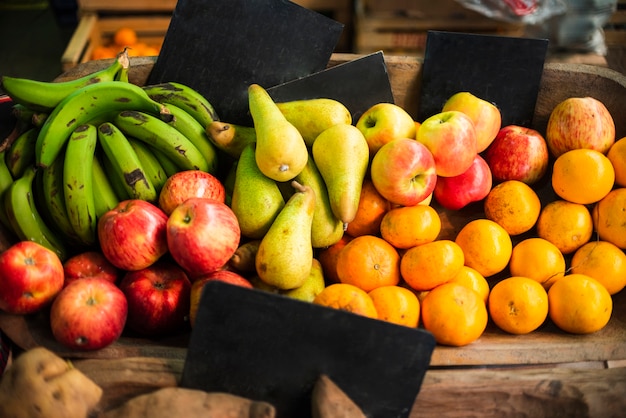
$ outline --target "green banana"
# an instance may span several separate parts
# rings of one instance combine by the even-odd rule
[[[110,184],[120,202],[131,198],[131,195],[128,193],[124,178],[121,172],[117,172],[112,163],[104,152],[98,153],[98,149],[96,154],[99,161],[106,174]]]
[[[215,146],[229,155],[235,158],[239,158],[243,150],[248,144],[256,142],[256,133],[254,127],[242,126],[218,121],[214,121],[206,127],[206,132],[208,137]]]
[[[167,119],[171,117],[163,105],[149,98],[142,88],[130,83],[119,81],[103,81],[98,83],[88,85],[75,91],[64,99],[51,113],[41,128],[37,141],[36,151],[37,165],[44,167],[52,163],[60,151],[66,144],[72,131],[78,126],[87,123],[97,117],[115,110],[121,111],[129,109],[140,110],[157,114]]]
[[[0,154],[0,199],[9,186],[13,183],[14,179],[6,164],[5,155],[7,151],[2,151]],[[6,227],[10,229],[10,226],[4,210],[0,210],[0,223]]]
[[[158,195],[154,186],[143,167],[142,163],[137,154],[124,134],[115,124],[109,122],[105,122],[98,127],[98,136],[99,142],[113,169],[124,180],[123,183],[126,190],[131,198],[144,200],[154,202],[158,201]]]
[[[17,137],[6,153],[6,164],[14,179],[21,177],[25,170],[35,162],[35,145],[39,131],[39,129],[34,127],[27,130]]]
[[[36,173],[36,168],[32,166],[25,171],[24,175],[13,182],[6,191],[3,197],[3,201],[7,216],[12,230],[20,240],[28,240],[36,242],[45,247],[55,252],[63,262],[67,258],[68,254],[67,249],[64,242],[58,238],[43,220],[35,203],[34,196],[34,180]]]
[[[188,86],[175,82],[162,83],[145,86],[143,88],[151,98],[161,103],[165,103],[174,105],[184,110],[191,115],[204,127],[214,121],[219,119],[215,110],[207,98],[206,98],[196,90]]]
[[[80,125],[71,133],[66,149],[63,170],[63,188],[66,208],[71,225],[83,244],[90,245],[96,243],[96,216],[94,199],[92,167],[97,140],[97,128],[93,125]]]
[[[168,178],[181,170],[169,157],[159,150],[151,146],[151,150],[153,154],[157,159],[164,170]]]
[[[92,167],[94,205],[97,219],[99,219],[103,214],[116,207],[120,200],[116,193],[115,189],[105,170],[103,165],[97,157],[94,157]]]
[[[132,137],[128,137],[128,140],[137,154],[146,173],[151,180],[158,194],[168,178],[167,174],[154,154],[149,146],[143,142]]]
[[[177,165],[180,169],[189,170],[195,169],[208,172],[209,168],[209,164],[197,147],[184,135],[175,128],[159,118],[144,112],[132,110],[127,110],[119,113],[112,121],[125,135],[136,138],[161,151]]]
[[[35,180],[37,188],[38,204],[45,221],[47,221],[51,228],[61,234],[65,240],[73,244],[79,244],[80,240],[70,222],[65,202],[64,188],[63,184],[64,180],[63,176],[65,157],[65,148],[54,162],[47,167],[39,169]]]
[[[166,107],[174,117],[167,123],[173,126],[181,133],[187,137],[198,149],[207,161],[209,165],[208,172],[212,174],[217,174],[219,158],[216,147],[210,140],[204,127],[191,115],[181,108],[171,104],[165,104]]]
[[[61,101],[74,92],[86,86],[98,83],[104,81],[112,81],[120,70],[124,65],[124,59],[128,62],[128,57],[121,53],[110,65],[96,72],[76,79],[60,82],[48,82],[29,79],[5,76],[2,79],[1,84],[3,89],[12,99],[16,103],[21,104],[34,111],[49,112],[53,110]]]

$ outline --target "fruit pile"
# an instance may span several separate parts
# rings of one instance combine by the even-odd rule
[[[4,76],[3,87],[13,100],[18,123],[0,161],[3,202],[7,212],[0,211],[0,221],[19,241],[0,255],[0,310],[18,314],[38,313],[50,305],[50,323],[55,339],[73,349],[99,349],[115,341],[125,331],[151,337],[184,331],[193,326],[203,286],[210,280],[219,280],[432,332],[438,343],[457,347],[471,343],[482,335],[490,318],[505,333],[529,334],[549,320],[567,333],[591,333],[607,325],[612,312],[612,296],[626,287],[626,138],[616,140],[613,119],[604,105],[593,98],[569,98],[554,108],[545,135],[523,126],[503,126],[498,107],[466,91],[451,96],[438,114],[417,122],[401,107],[388,103],[375,104],[356,121],[343,104],[326,98],[275,103],[263,87],[252,83],[247,91],[253,127],[220,121],[210,103],[193,89],[176,83],[139,87],[128,83],[128,56],[123,51],[108,69],[71,81],[51,84]],[[463,220],[456,231],[448,228],[454,218]]]
[[[137,32],[133,29],[128,27],[119,27],[113,34],[110,41],[95,47],[92,52],[90,59],[95,60],[115,58],[120,49],[127,48],[130,56],[158,56],[161,48],[160,44],[145,42],[138,38]]]

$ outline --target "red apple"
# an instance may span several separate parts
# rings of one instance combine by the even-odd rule
[[[87,251],[75,255],[66,260],[63,264],[65,281],[63,286],[66,286],[74,280],[84,278],[102,278],[113,283],[117,281],[119,271],[100,251]]]
[[[210,198],[190,198],[175,208],[167,222],[167,242],[170,253],[174,259],[192,278],[218,270],[228,262],[238,247],[241,236],[241,233],[237,218],[231,208],[224,203]]]
[[[123,270],[138,270],[149,267],[168,251],[166,229],[168,217],[159,207],[147,201],[136,199],[121,201],[115,208],[102,215],[98,222],[98,237],[102,253],[116,267]]]
[[[219,270],[200,276],[193,281],[191,289],[191,298],[189,314],[190,323],[192,327],[194,326],[198,308],[204,286],[211,281],[220,281],[252,289],[254,287],[249,280],[237,273],[230,270]]]
[[[501,127],[502,122],[500,110],[492,103],[469,92],[458,92],[450,97],[445,103],[442,109],[443,112],[454,110],[463,112],[472,119],[476,130],[477,152],[482,152],[490,145],[495,138]]]
[[[428,148],[434,157],[437,175],[443,177],[451,177],[459,175],[466,171],[471,165],[477,153],[477,147],[476,132],[472,121],[469,116],[459,111],[449,111],[436,114],[423,121],[417,132],[416,139]]]
[[[59,293],[53,302],[50,313],[50,324],[54,338],[63,345],[69,348],[79,350],[97,350],[105,347],[118,340],[124,329],[127,316],[127,301],[122,291],[114,284],[109,281],[99,278],[85,278],[72,282]]]
[[[486,162],[481,156],[477,154],[470,168],[460,175],[452,177],[439,177],[434,192],[434,198],[443,207],[450,210],[458,210],[466,206],[471,203],[480,201],[486,197],[491,189],[492,185],[492,176],[489,167]]]
[[[418,204],[428,198],[433,191],[437,180],[435,161],[432,154],[425,146],[413,139],[405,138],[400,138],[389,142],[380,148],[372,160],[370,171],[371,178],[375,188],[380,194],[391,203],[406,206],[412,206]]]
[[[120,282],[119,287],[125,295],[128,302],[127,328],[140,334],[150,336],[165,335],[185,329],[190,305],[191,283],[183,269],[172,262],[160,261],[144,269],[127,272]]]
[[[14,244],[0,254],[0,309],[6,312],[14,314],[27,314],[34,313],[49,305],[63,287],[63,265],[57,254],[45,247],[33,241],[21,241]]]
[[[372,158],[381,146],[389,142],[394,139],[403,138],[415,138],[415,122],[408,112],[401,107],[391,103],[379,103],[374,105],[367,110],[360,116],[355,125],[363,134],[368,144],[370,152],[370,158]]]
[[[570,97],[557,104],[550,114],[547,125],[545,138],[551,154],[556,157],[570,150],[580,148],[586,148],[595,150],[605,154],[615,141],[615,125],[611,114],[602,102],[592,97]]]
[[[536,130],[515,125],[509,125],[502,128],[498,133],[495,139],[485,152],[484,157],[491,170],[494,181],[517,180],[530,185],[535,183],[545,175],[549,162],[549,151],[544,137]]]
[[[160,191],[158,205],[167,215],[171,214],[175,207],[190,197],[202,197],[211,198],[225,203],[226,195],[225,187],[221,181],[210,173],[198,170],[186,170],[175,173],[168,178]]]

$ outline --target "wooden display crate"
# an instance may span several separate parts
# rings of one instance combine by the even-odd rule
[[[147,44],[160,46],[164,40],[177,0],[78,0],[79,12],[79,23],[61,58],[62,68],[65,71],[79,64],[84,63],[92,59],[92,53],[98,46],[110,44],[115,31],[123,27],[128,27],[133,29],[137,32],[138,40]],[[351,50],[353,27],[352,19],[353,13],[353,0],[293,0],[293,2],[309,9],[314,10],[344,24],[344,30],[335,50],[342,52],[347,52]]]
[[[604,329],[590,335],[572,335],[559,330],[549,321],[530,335],[508,335],[490,323],[485,332],[478,340],[464,347],[437,346],[410,417],[455,417],[471,415],[478,417],[532,416],[537,418],[559,416],[618,417],[626,406],[626,289],[614,296],[614,310],[610,321]],[[53,339],[45,316],[15,316],[0,312],[0,328],[21,348],[44,346],[73,361],[75,366],[86,373],[105,390],[102,406],[105,410],[133,396],[163,387],[176,386],[180,380],[188,341],[187,334],[151,340],[124,336],[111,345],[95,352],[68,351]],[[614,117],[617,137],[626,136],[626,76],[610,69],[589,65],[550,63],[544,66],[532,127],[544,133],[551,110],[560,102],[569,97],[592,96],[603,102]],[[419,93],[422,61],[419,57],[385,56],[395,103],[403,107],[415,117],[419,104]],[[442,212],[442,234],[452,238],[464,224],[478,214],[461,210]],[[145,84],[157,57],[131,58],[129,81],[139,85]],[[71,79],[96,71],[111,63],[109,59],[80,65],[60,76],[59,81]],[[333,54],[329,67],[357,58],[353,54]]]
[[[427,30],[441,30],[445,31],[512,36],[521,36],[523,32],[523,25],[497,21],[465,8],[453,0],[441,0],[437,2],[430,2],[425,0],[411,1],[391,1],[357,0],[355,18],[354,53],[365,54],[381,50],[388,54],[424,55]]]
[[[603,29],[607,46],[617,46],[626,47],[626,0],[619,0],[617,3],[617,7],[610,20]]]

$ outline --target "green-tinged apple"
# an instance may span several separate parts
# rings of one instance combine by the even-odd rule
[[[19,241],[0,253],[0,310],[13,314],[29,314],[37,312],[49,305],[61,290],[64,282],[63,265],[57,254],[49,249],[33,241]]]
[[[496,105],[469,92],[458,92],[450,97],[443,105],[442,112],[454,110],[463,112],[472,119],[474,124],[476,133],[477,151],[479,153],[483,152],[492,142],[501,128],[502,122],[501,112]]]
[[[168,216],[157,206],[149,202],[138,199],[131,199],[120,202],[116,207],[102,215],[98,222],[98,237],[102,253],[116,267],[123,270],[138,270],[148,267],[166,254],[168,249],[166,231]]]
[[[191,282],[183,269],[173,262],[161,260],[144,269],[125,273],[118,286],[125,295],[128,303],[128,313],[126,327],[139,334],[147,336],[163,336],[186,330],[190,304]]]
[[[445,177],[451,177],[459,175],[466,171],[471,165],[477,153],[476,133],[472,119],[461,111],[448,111],[438,113],[428,118],[422,122],[417,132],[416,140],[426,146],[433,155],[438,176]]]
[[[103,348],[118,340],[124,329],[126,321],[128,305],[123,292],[114,284],[107,280],[99,278],[86,278],[74,281],[62,289],[53,301],[50,312],[50,326],[55,340],[66,347],[77,350],[89,351]]]
[[[493,180],[497,182],[509,180],[518,180],[530,185],[534,184],[544,176],[547,170],[549,162],[549,151],[544,137],[536,130],[516,125],[509,125],[502,128],[484,154],[484,158],[491,170]]]
[[[370,160],[382,146],[394,139],[403,138],[415,138],[415,122],[409,113],[401,107],[395,104],[389,103],[379,103],[374,105],[364,112],[359,118],[355,126],[361,131],[367,141],[370,152]]]
[[[592,97],[570,97],[557,104],[552,111],[548,120],[545,138],[550,152],[555,158],[570,150],[581,148],[592,149],[606,154],[615,140],[615,124],[610,112],[602,102]]]
[[[480,201],[486,197],[491,189],[492,185],[492,176],[489,167],[484,159],[477,153],[471,166],[463,173],[457,176],[451,177],[438,177],[434,192],[434,199],[443,207],[450,210],[458,210],[472,203]]]
[[[79,253],[67,259],[63,264],[65,281],[64,282],[64,287],[75,280],[85,278],[101,278],[116,283],[120,273],[119,269],[112,264],[100,251],[93,250]]]
[[[201,197],[212,198],[222,202],[226,201],[226,192],[225,187],[219,179],[210,173],[199,170],[184,170],[171,175],[164,184],[159,194],[158,206],[168,215],[180,204],[190,197]]]
[[[241,238],[241,232],[237,218],[231,208],[224,203],[210,198],[190,198],[175,208],[167,222],[167,242],[171,256],[187,273],[192,281],[197,277],[220,269],[225,266],[237,249]]]
[[[380,148],[372,160],[370,171],[371,178],[375,188],[387,200],[392,203],[405,206],[413,206],[425,200],[434,190],[437,179],[435,161],[431,152],[422,144],[414,139],[400,138],[389,142]]]
[[[231,270],[218,270],[198,277],[192,282],[189,314],[190,325],[193,327],[195,324],[196,317],[202,294],[202,291],[207,283],[213,281],[219,281],[252,289],[253,287],[252,283],[245,277]]]

